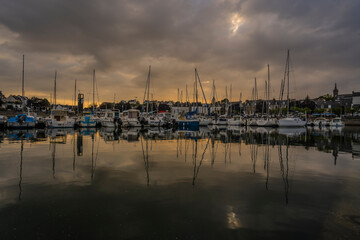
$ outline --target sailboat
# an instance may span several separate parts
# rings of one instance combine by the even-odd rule
[[[46,121],[48,129],[49,128],[73,128],[75,124],[75,120],[69,117],[67,113],[67,110],[60,109],[56,109],[56,79],[57,73],[55,70],[54,89],[54,104],[53,108],[51,112],[50,119]]]
[[[232,117],[233,118],[228,119],[228,125],[233,126],[240,126],[244,125],[244,122],[241,116],[240,115],[236,115]]]
[[[262,118],[257,120],[256,122],[259,127],[275,127],[278,125],[276,119],[273,119],[269,117],[269,108],[270,90],[270,72],[269,63],[268,66],[268,79],[266,85],[266,118]]]
[[[258,96],[257,85],[256,77],[255,76],[254,83],[254,88],[252,90],[252,99],[251,108],[250,112],[252,116],[249,116],[246,120],[246,125],[249,126],[258,126],[257,123],[256,113]]]
[[[290,62],[290,52],[288,49],[287,56],[285,71],[285,77],[287,77],[287,116],[284,118],[278,120],[279,127],[303,127],[306,125],[306,121],[299,118],[300,117],[295,117],[289,116],[290,105],[289,90],[289,82],[290,84],[289,76],[290,66],[289,68]]]
[[[151,110],[150,112],[149,109],[150,97],[150,92],[151,72],[151,66],[149,66],[148,74],[146,82],[145,93],[144,92],[143,105],[141,115],[140,114],[142,121],[146,124],[144,125],[148,125],[151,127],[159,127],[164,125],[165,123],[164,118],[155,113]],[[144,107],[145,99],[146,101],[146,112],[144,112]]]
[[[22,113],[17,115],[17,116],[9,118],[7,121],[7,127],[10,129],[27,129],[34,128],[36,123],[35,118],[24,113],[24,107],[25,109],[24,103],[25,99],[24,95],[24,54],[23,56],[22,75]]]
[[[196,107],[195,111],[192,111],[185,114],[185,116],[181,116],[177,118],[177,121],[179,130],[192,130],[196,131],[199,130],[199,121],[196,117],[196,115],[198,112],[198,108],[197,103],[198,105],[198,98],[197,83],[198,81],[197,70],[195,67],[195,80],[194,84],[195,90],[195,95]]]

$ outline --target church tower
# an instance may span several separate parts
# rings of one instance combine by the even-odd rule
[[[338,92],[337,85],[335,82],[335,87],[333,91],[333,97],[336,98],[338,96]]]

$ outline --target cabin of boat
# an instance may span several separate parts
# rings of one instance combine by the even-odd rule
[[[134,119],[134,118],[138,119],[140,115],[140,111],[137,109],[129,109],[128,112],[128,118],[130,119]]]
[[[51,112],[51,118],[57,121],[63,121],[67,120],[67,111],[65,110],[53,109]]]

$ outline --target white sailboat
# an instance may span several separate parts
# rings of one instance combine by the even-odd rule
[[[197,118],[199,122],[199,126],[207,126],[211,124],[212,123],[212,119],[210,117],[204,116],[198,116]]]
[[[242,116],[237,115],[235,116],[231,117],[233,118],[228,119],[228,125],[233,126],[241,126],[245,124],[244,120],[240,117]]]
[[[257,119],[255,118],[248,118],[246,121],[246,125],[249,126],[258,126]]]
[[[287,77],[287,117],[283,118],[278,120],[279,127],[303,127],[305,126],[307,121],[303,120],[298,117],[295,117],[289,116],[290,105],[289,90],[289,82],[290,60],[290,54],[288,49],[286,65],[285,70],[285,77]]]
[[[228,119],[226,115],[222,115],[220,116],[212,122],[214,123],[212,124],[217,125],[228,125]]]
[[[314,126],[321,127],[330,126],[330,120],[325,118],[316,118],[313,122]]]
[[[278,126],[277,120],[269,117],[269,108],[270,90],[270,72],[269,63],[268,66],[268,79],[266,85],[266,118],[261,118],[257,120],[256,121],[256,122],[259,127],[274,127]]]
[[[345,125],[341,118],[339,117],[335,117],[337,118],[333,118],[330,122],[330,126],[333,127],[341,127]]]

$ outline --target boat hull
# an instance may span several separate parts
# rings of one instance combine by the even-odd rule
[[[23,123],[15,122],[7,122],[7,128],[12,129],[28,129],[35,128],[35,122],[21,122]]]
[[[101,121],[101,125],[102,127],[111,128],[115,128],[115,123],[113,121],[109,120],[103,120]]]
[[[60,121],[52,120],[54,121],[47,122],[47,127],[50,128],[74,128],[75,125],[75,121],[74,120],[70,121]]]
[[[195,120],[179,120],[178,122],[178,126],[179,130],[189,130],[198,131],[199,129],[199,121]]]
[[[95,119],[90,116],[85,116],[83,119],[78,122],[79,127],[86,128],[96,127],[97,121],[96,123]]]
[[[278,120],[279,126],[280,127],[302,127],[306,126],[306,121],[302,120],[298,118],[284,118],[286,119],[282,119]]]
[[[36,123],[35,119],[24,114],[20,114],[15,117],[11,117],[7,122],[7,128],[12,129],[28,129],[35,128]]]
[[[211,124],[212,122],[212,120],[208,119],[210,120],[205,119],[203,120],[199,120],[199,126],[207,126]]]
[[[244,125],[244,122],[241,120],[228,120],[228,125],[233,126],[240,126]]]
[[[277,127],[278,125],[277,121],[272,119],[261,119],[256,121],[257,125],[257,126],[262,127]]]

